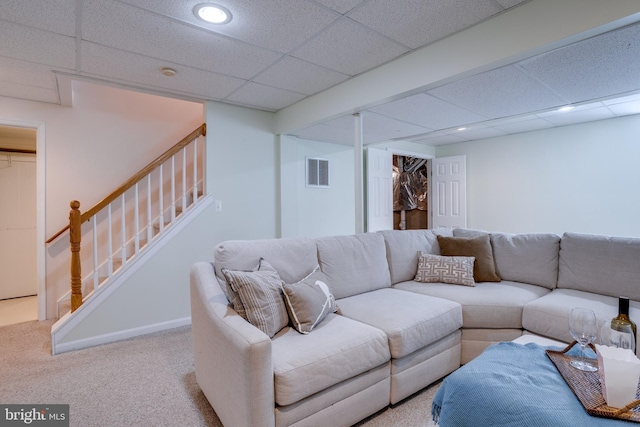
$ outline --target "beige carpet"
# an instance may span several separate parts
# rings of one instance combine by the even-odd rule
[[[140,337],[120,342],[52,356],[50,332],[52,322],[32,321],[0,327],[0,404],[70,404],[70,426],[221,426],[221,423],[196,383],[193,363],[190,326]],[[359,423],[361,427],[397,426],[402,427],[431,427],[431,401],[438,385],[434,385],[410,398]]]

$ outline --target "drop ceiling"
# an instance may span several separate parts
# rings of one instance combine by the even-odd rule
[[[525,0],[485,0],[469,1],[431,0],[215,0],[233,13],[233,21],[223,26],[201,23],[191,10],[204,0],[3,0],[0,4],[0,96],[50,103],[65,103],[63,80],[83,79],[192,100],[211,100],[275,112],[468,28],[525,5]],[[634,24],[516,62],[362,110],[365,144],[403,138],[431,146],[640,113],[640,25]],[[292,132],[299,137],[352,145],[353,124],[350,114]],[[159,70],[168,66],[178,71],[175,77],[166,77]],[[569,103],[577,107],[562,115],[554,110]]]

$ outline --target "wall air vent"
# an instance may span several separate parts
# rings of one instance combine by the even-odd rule
[[[329,188],[329,160],[318,158],[307,158],[306,167],[306,186],[316,188]]]

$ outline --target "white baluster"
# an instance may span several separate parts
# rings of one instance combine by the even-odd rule
[[[175,190],[175,156],[174,154],[171,158],[171,223],[175,223],[176,213]]]
[[[139,226],[139,186],[137,182],[134,188],[134,197],[135,201],[134,210],[135,220],[134,225],[135,229],[134,250],[134,254],[138,253],[140,249],[140,244],[139,233],[140,235]]]
[[[159,218],[159,227],[160,233],[162,233],[164,229],[164,220],[163,197],[163,165],[161,164],[159,168],[159,209],[160,213]]]
[[[183,214],[186,210],[186,206],[187,200],[186,201],[187,193],[187,185],[186,181],[187,175],[187,149],[185,146],[182,150],[182,158],[183,162],[182,167],[182,208]]]
[[[194,205],[196,204],[198,197],[198,188],[197,169],[198,171],[197,164],[197,157],[198,143],[198,139],[196,138],[193,142],[194,151],[193,170],[193,185],[194,189],[193,200]]]
[[[152,211],[151,206],[151,174],[148,174],[147,177],[147,244],[148,246],[151,242],[153,235]]]
[[[107,217],[108,235],[108,277],[110,278],[113,273],[113,262],[112,239],[112,209],[110,203],[107,208],[108,218]]]
[[[94,283],[93,290],[96,291],[99,285],[98,248],[98,244],[97,221],[97,215],[92,216],[93,238],[93,277]]]
[[[122,265],[126,264],[127,259],[126,240],[126,228],[125,223],[126,225],[125,204],[125,195],[124,192],[121,196],[121,222],[122,220],[121,229],[121,241],[122,239],[121,253]]]

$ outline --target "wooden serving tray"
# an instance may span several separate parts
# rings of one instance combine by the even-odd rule
[[[640,400],[636,400],[623,408],[616,408],[608,406],[603,396],[598,372],[587,372],[579,370],[571,366],[570,362],[577,358],[565,354],[578,343],[575,341],[562,351],[552,350],[546,350],[547,355],[555,365],[560,374],[586,410],[587,413],[594,416],[630,421],[640,423]],[[593,359],[590,361],[597,367],[597,360]],[[595,351],[595,347],[590,344],[589,346]]]

